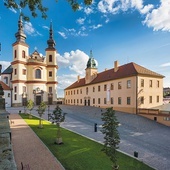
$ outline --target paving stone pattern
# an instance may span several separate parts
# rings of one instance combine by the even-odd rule
[[[120,123],[119,130],[121,141],[119,149],[124,152],[132,156],[133,156],[135,151],[138,152],[138,159],[151,166],[158,170],[170,170],[170,127],[165,126],[138,115],[122,113],[123,112],[116,112],[116,115]],[[103,134],[100,132],[102,123],[101,118],[101,113],[105,111],[104,109],[94,107],[86,106],[75,106],[61,105],[62,110],[67,113],[65,122],[61,124],[64,127],[71,130],[88,137],[99,142],[103,143]],[[24,111],[22,106],[21,108],[11,108],[7,109],[15,113],[20,110]],[[97,132],[94,132],[94,124],[97,123]],[[43,118],[47,119],[48,111],[43,115]],[[55,106],[50,106],[50,112],[52,113]],[[34,108],[33,113],[37,116],[36,108]]]

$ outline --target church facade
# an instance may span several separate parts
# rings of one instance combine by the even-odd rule
[[[20,16],[18,23],[18,32],[15,34],[16,40],[12,45],[13,49],[13,60],[8,68],[1,73],[1,77],[2,81],[8,85],[11,89],[11,96],[12,106],[22,106],[26,104],[26,101],[30,99],[33,100],[35,105],[39,105],[43,101],[49,104],[55,104],[57,100],[57,68],[58,70],[57,60],[56,56],[57,52],[55,48],[55,42],[53,38],[53,33],[52,22],[50,25],[49,34],[49,38],[47,41],[47,47],[45,50],[45,56],[43,56],[36,50],[31,54],[29,56],[29,47],[26,41],[26,37],[23,26],[22,17]]]
[[[99,73],[98,72],[95,61],[91,51],[89,59],[87,63],[86,74],[84,78],[80,78],[78,75],[77,81],[65,89],[65,104],[73,105],[103,107],[101,108],[113,107],[114,110],[131,113],[137,113],[139,108],[150,108],[162,105],[163,101],[163,78],[164,76],[154,72],[135,63],[130,63],[120,66],[119,67],[118,61],[114,61],[114,67]]]

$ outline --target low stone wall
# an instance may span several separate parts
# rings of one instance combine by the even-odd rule
[[[11,132],[9,124],[9,118],[8,120],[9,114],[9,113],[4,110],[0,110],[0,169],[11,170],[17,170],[16,164],[14,158],[13,152],[11,144]]]

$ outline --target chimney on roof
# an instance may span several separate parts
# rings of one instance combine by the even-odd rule
[[[119,65],[118,61],[115,61],[114,64],[114,72],[117,72],[118,70]]]
[[[77,82],[81,81],[80,80],[80,75],[78,75],[77,78]]]
[[[105,71],[107,71],[107,68],[105,68]]]

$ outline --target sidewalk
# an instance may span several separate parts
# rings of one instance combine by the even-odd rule
[[[21,161],[22,162],[24,166],[30,167],[30,170],[64,170],[64,169],[57,159],[56,159],[48,149],[40,140],[26,123],[18,114],[10,114],[10,120],[13,121],[11,125],[12,139],[12,144],[15,160],[17,165],[17,169],[20,170],[22,169],[21,165]]]

